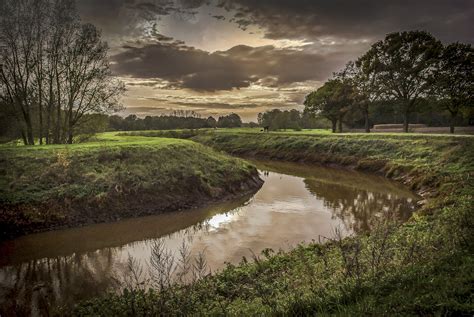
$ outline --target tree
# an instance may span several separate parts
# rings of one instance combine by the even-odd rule
[[[327,81],[322,87],[306,96],[304,103],[305,107],[305,112],[313,113],[324,117],[331,121],[332,125],[332,133],[336,132],[336,126],[339,132],[342,132],[342,124],[344,117],[352,107],[353,103],[353,89],[349,84],[349,83],[336,78]]]
[[[63,86],[66,95],[65,122],[64,126],[67,132],[67,143],[72,143],[73,139],[74,127],[85,114],[90,113],[105,113],[114,112],[120,109],[118,99],[124,91],[124,85],[116,79],[112,79],[109,63],[107,57],[108,45],[101,40],[100,32],[91,24],[83,24],[76,27],[72,36],[65,44],[62,51],[64,70]]]
[[[0,69],[0,95],[2,107],[9,108],[8,112],[14,115],[17,121],[21,123],[21,132],[25,144],[34,145],[36,136],[43,144],[43,137],[48,143],[72,143],[75,129],[85,114],[114,112],[120,108],[119,99],[124,90],[123,84],[111,76],[107,53],[107,44],[101,40],[100,32],[91,24],[82,24],[77,12],[74,0],[1,0],[0,5],[0,57],[2,62]],[[38,137],[33,134],[38,131]]]
[[[356,62],[364,71],[364,75],[373,80],[373,85],[380,88],[382,97],[393,100],[397,100],[401,105],[404,117],[404,131],[408,133],[409,120],[409,116],[415,109],[418,101],[429,92],[437,61],[442,48],[442,44],[427,32],[419,31],[409,31],[411,32],[389,33],[384,40],[374,43],[370,50]]]
[[[218,127],[225,128],[240,127],[242,126],[242,122],[240,116],[234,113],[233,113],[226,116],[220,116],[217,123]]]
[[[380,73],[373,71],[369,68],[367,68],[368,65],[359,60],[355,62],[349,62],[344,69],[344,70],[336,75],[340,78],[349,81],[354,91],[354,100],[355,104],[361,112],[364,118],[364,128],[366,133],[370,133],[369,106],[379,99],[381,94],[381,90],[377,83],[377,80]]]
[[[433,94],[442,100],[442,103],[451,115],[450,128],[450,132],[454,133],[456,120],[462,107],[473,107],[474,103],[474,51],[471,45],[458,43],[454,43],[445,47],[442,52],[435,77]]]
[[[216,128],[217,126],[217,122],[214,117],[210,116],[206,119],[206,120],[208,127],[212,128]]]
[[[34,72],[37,62],[36,48],[37,40],[37,33],[35,32],[36,20],[35,15],[36,1],[32,0],[22,0],[14,1],[10,0],[0,2],[0,36],[1,58],[2,62],[0,70],[0,82],[2,91],[1,95],[5,105],[12,107],[12,111],[23,126],[21,133],[22,133],[25,144],[34,145],[33,126],[33,106],[34,100],[33,87],[35,79]]]

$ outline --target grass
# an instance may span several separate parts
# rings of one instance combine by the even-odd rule
[[[120,137],[112,133],[105,133],[93,142],[69,145],[27,146],[4,145],[0,147],[0,203],[2,210],[0,217],[0,239],[21,234],[60,227],[115,220],[126,217],[136,216],[191,207],[213,200],[217,200],[256,188],[258,184],[256,169],[244,161],[219,153],[192,141],[166,138],[154,139],[143,137]]]
[[[382,222],[370,234],[342,239],[336,236],[322,244],[316,243],[300,246],[289,252],[275,252],[269,249],[251,261],[244,259],[240,265],[232,265],[212,276],[208,276],[191,283],[178,283],[158,290],[131,286],[120,294],[111,294],[80,304],[73,313],[81,316],[214,315],[397,315],[423,315],[427,316],[472,315],[474,311],[474,242],[474,200],[474,138],[409,134],[350,134],[336,135],[321,133],[261,133],[245,130],[224,130],[195,133],[188,131],[175,132],[178,137],[182,136],[232,154],[276,160],[299,161],[337,165],[379,173],[409,185],[426,199],[424,206],[405,224]],[[162,132],[143,132],[138,134],[157,136]]]

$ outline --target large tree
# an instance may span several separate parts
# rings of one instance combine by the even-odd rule
[[[13,1],[0,1],[0,52],[1,56],[0,75],[0,87],[2,91],[1,95],[4,105],[11,108],[11,111],[22,124],[21,131],[25,144],[33,145],[35,142],[33,132],[34,90],[36,65],[38,64],[36,22],[37,22],[35,10],[38,6],[35,0],[21,0]]]
[[[1,0],[0,5],[0,56],[1,60],[0,77],[0,94],[2,110],[13,114],[20,123],[21,131],[25,144],[34,144],[36,137],[42,143],[44,138],[47,143],[72,143],[75,129],[85,114],[114,112],[120,108],[119,99],[124,90],[123,84],[111,76],[107,53],[108,49],[106,43],[101,40],[100,32],[91,24],[82,24],[76,9],[74,0]]]
[[[388,34],[384,40],[374,43],[369,51],[356,62],[364,71],[364,75],[374,80],[373,84],[381,90],[381,96],[390,100],[395,100],[401,105],[401,109],[404,117],[404,131],[408,132],[410,114],[415,111],[417,104],[430,90],[438,59],[440,53],[442,48],[442,44],[427,32],[419,31],[411,31],[407,32],[400,32]]]
[[[365,67],[368,66],[359,60],[355,62],[349,62],[343,70],[337,74],[338,77],[349,82],[353,89],[354,95],[353,97],[355,106],[360,110],[364,118],[364,126],[366,134],[370,132],[369,106],[379,99],[382,92],[381,88],[377,85],[377,80],[380,73],[371,71],[372,70]]]
[[[305,107],[305,112],[319,115],[326,118],[332,122],[332,133],[336,132],[336,126],[339,133],[342,132],[342,124],[344,117],[352,108],[354,101],[353,99],[354,93],[353,89],[349,83],[340,79],[336,78],[327,81],[322,87],[306,96],[304,103]]]
[[[441,100],[441,102],[451,115],[450,128],[450,132],[454,134],[456,118],[463,107],[474,107],[474,50],[470,44],[453,43],[444,48],[439,61],[439,67],[436,73],[433,89],[433,93]]]

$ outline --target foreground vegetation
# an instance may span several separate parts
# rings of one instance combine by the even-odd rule
[[[135,137],[122,138],[109,134],[103,134],[102,139],[89,143],[69,145],[51,145],[39,147],[26,147],[11,145],[0,146],[0,204],[2,211],[0,215],[0,239],[28,233],[99,222],[112,221],[127,217],[139,216],[193,207],[203,204],[210,200],[217,200],[255,190],[260,184],[256,169],[243,161],[216,152],[206,147],[191,141],[174,139],[155,139]]]
[[[116,316],[137,315],[253,315],[321,314],[326,315],[445,315],[472,314],[474,310],[473,287],[474,283],[473,235],[474,155],[474,137],[462,137],[411,135],[327,135],[321,134],[307,135],[238,133],[230,131],[216,133],[208,132],[192,136],[188,131],[175,131],[175,136],[191,137],[197,141],[234,154],[271,159],[332,164],[380,173],[409,185],[427,199],[422,207],[406,224],[382,223],[373,231],[364,235],[342,239],[337,236],[323,240],[324,244],[303,245],[287,253],[268,250],[250,262],[245,259],[238,266],[231,265],[215,275],[202,278],[191,284],[177,282],[172,286],[149,289],[137,285],[127,288],[122,294],[113,294],[83,303],[75,309],[75,315]]]

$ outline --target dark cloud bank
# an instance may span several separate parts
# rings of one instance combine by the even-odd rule
[[[344,54],[321,55],[290,49],[277,49],[273,46],[251,47],[243,45],[236,46],[228,50],[211,53],[180,45],[161,43],[156,43],[138,47],[127,47],[127,50],[113,57],[115,73],[140,78],[161,78],[169,81],[171,86],[206,91],[225,90],[247,87],[253,83],[257,83],[266,86],[275,87],[308,80],[322,80],[329,76],[335,65],[343,63],[346,57]]]
[[[418,29],[427,30],[445,42],[459,41],[473,43],[474,0],[424,0],[420,1],[394,0],[385,1],[375,0],[347,1],[339,0],[207,0],[102,0],[81,0],[80,6],[84,15],[97,23],[109,32],[130,32],[136,22],[177,13],[191,15],[203,5],[213,5],[225,9],[231,17],[228,23],[235,23],[241,28],[260,27],[268,39],[304,39],[314,43],[298,50],[289,48],[279,49],[272,46],[252,47],[241,45],[228,50],[211,53],[193,48],[156,33],[154,42],[128,46],[120,53],[113,56],[115,74],[140,78],[159,78],[167,80],[173,88],[187,88],[199,91],[213,91],[247,87],[253,83],[271,87],[279,87],[293,83],[311,80],[324,80],[347,61],[366,49],[374,41],[383,38],[386,33],[403,30]],[[216,15],[215,19],[224,19],[222,15]]]

